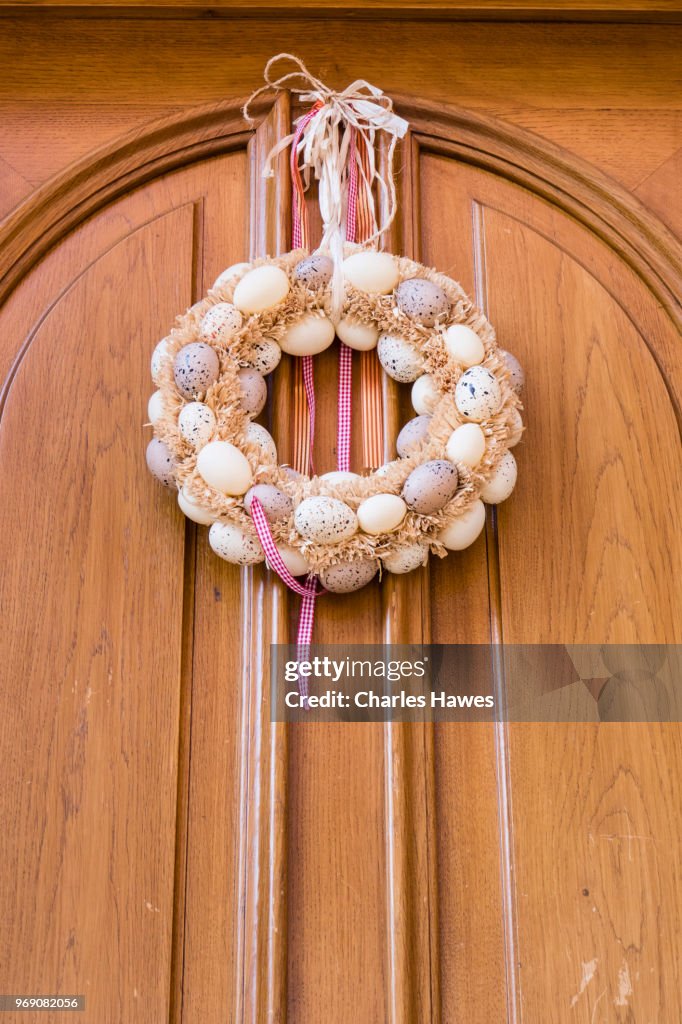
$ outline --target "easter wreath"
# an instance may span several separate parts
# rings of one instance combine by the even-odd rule
[[[406,573],[423,565],[430,551],[440,556],[466,547],[477,538],[485,523],[485,504],[503,502],[516,482],[516,462],[511,451],[522,435],[519,392],[524,376],[516,358],[498,348],[492,326],[453,279],[407,258],[346,243],[343,253],[343,297],[340,316],[332,299],[333,260],[326,253],[301,250],[233,266],[220,275],[206,297],[181,316],[152,354],[152,377],[157,388],[148,405],[155,436],[147,448],[147,467],[166,486],[177,489],[180,508],[192,521],[210,526],[209,542],[213,550],[228,561],[243,565],[267,560],[286,579],[317,576],[325,589],[343,593],[361,588],[379,572]],[[278,463],[274,438],[255,421],[268,396],[265,376],[276,371],[282,352],[298,357],[317,355],[337,338],[352,349],[376,349],[384,371],[399,382],[412,385],[412,403],[417,415],[402,428],[396,442],[398,457],[367,476],[338,472],[308,477]]]

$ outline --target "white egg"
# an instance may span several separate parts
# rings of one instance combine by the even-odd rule
[[[456,551],[469,547],[478,537],[484,528],[486,515],[484,503],[478,499],[466,510],[441,531],[437,539],[449,550]]]
[[[347,505],[336,498],[324,496],[315,496],[303,500],[296,509],[294,515],[294,525],[301,536],[316,543],[335,544],[352,537],[357,531],[358,525],[356,513]]]
[[[412,344],[402,337],[388,333],[383,333],[378,340],[378,358],[386,373],[395,380],[402,383],[408,383],[413,381],[422,373],[423,361],[419,352]]]
[[[225,287],[235,278],[248,270],[251,264],[245,262],[238,262],[225,269],[216,279],[213,285],[214,289]]]
[[[454,463],[463,463],[471,468],[476,467],[480,462],[485,452],[485,436],[480,426],[475,423],[466,423],[455,429],[451,434],[446,445],[446,454],[448,459]]]
[[[151,375],[154,383],[159,383],[159,377],[163,363],[166,359],[170,359],[170,354],[168,348],[170,338],[163,338],[156,346],[152,354],[151,361]]]
[[[502,457],[493,475],[481,491],[481,497],[487,504],[497,504],[504,501],[512,494],[517,478],[517,466],[516,461],[512,453],[507,451]]]
[[[397,264],[390,254],[373,251],[364,251],[353,254],[344,260],[343,267],[344,275],[351,284],[360,291],[371,294],[386,294],[392,291],[398,283],[399,275]]]
[[[499,354],[504,360],[509,371],[511,380],[511,384],[516,393],[520,394],[525,383],[525,373],[518,359],[511,353],[505,350],[500,350]]]
[[[204,508],[193,499],[188,496],[184,488],[178,492],[178,504],[185,516],[194,522],[203,525],[209,525],[216,519],[216,515],[208,509]]]
[[[286,353],[299,357],[318,354],[326,349],[332,344],[335,335],[334,326],[326,316],[315,313],[308,313],[286,330],[280,342],[281,349]]]
[[[516,446],[520,441],[524,431],[524,427],[519,409],[514,408],[512,412],[508,426],[508,431],[507,446],[510,448]]]
[[[379,336],[379,331],[374,325],[363,323],[355,318],[345,316],[336,326],[336,334],[342,342],[352,349],[359,351],[369,351],[376,347]]]
[[[252,484],[252,474],[248,461],[242,452],[229,442],[217,440],[208,443],[200,451],[197,460],[197,470],[207,484],[224,494],[236,496],[245,494]]]
[[[475,421],[481,421],[493,415],[499,407],[501,399],[501,391],[499,383],[491,372],[482,366],[474,366],[463,373],[456,386],[455,393],[455,404],[462,415],[468,419]]]
[[[266,375],[274,371],[281,361],[282,351],[279,345],[274,339],[267,338],[263,338],[254,342],[248,355],[248,363],[262,375]]]
[[[425,564],[428,557],[428,544],[415,543],[400,547],[390,554],[382,556],[382,562],[385,569],[394,574],[403,574],[411,572]]]
[[[266,428],[259,424],[255,423],[249,423],[246,427],[244,434],[245,442],[249,444],[257,445],[260,450],[260,455],[259,462],[266,464],[275,464],[277,461],[277,449],[273,438]]]
[[[209,531],[209,543],[213,551],[222,558],[231,563],[242,565],[254,564],[263,561],[264,555],[260,542],[256,536],[249,533],[234,524],[215,521]]]
[[[241,311],[248,314],[255,314],[271,308],[277,305],[285,299],[289,291],[289,280],[287,275],[280,267],[270,264],[265,264],[251,270],[242,277],[235,288],[233,299],[234,305]]]
[[[390,532],[398,527],[406,515],[407,507],[403,499],[396,495],[387,493],[379,493],[364,500],[360,505],[357,511],[357,516],[360,527],[365,533],[376,535]]]
[[[263,377],[251,367],[239,370],[237,375],[241,392],[241,398],[240,403],[243,410],[251,417],[257,417],[264,407],[267,399],[267,386]]]
[[[398,464],[399,460],[394,460],[384,464],[376,469],[374,473],[374,476],[382,478],[388,475],[393,472],[393,468]]]
[[[209,441],[216,426],[216,417],[211,408],[200,402],[191,402],[183,407],[178,417],[178,425],[181,435],[191,444],[198,449]]]
[[[206,313],[202,319],[200,329],[203,340],[214,343],[228,343],[240,329],[242,325],[242,316],[238,309],[230,303],[224,302],[212,306]]]
[[[341,484],[347,482],[359,481],[362,478],[359,474],[347,471],[337,471],[328,472],[321,475],[320,479],[332,484]]]
[[[467,368],[481,363],[485,356],[485,349],[482,341],[473,329],[463,324],[449,326],[444,335],[444,343],[451,357],[459,364]]]
[[[156,390],[151,396],[148,403],[148,418],[150,423],[154,424],[161,418],[164,413],[163,398],[163,392],[160,390]]]
[[[376,574],[378,569],[378,563],[371,559],[364,559],[351,562],[344,562],[321,570],[319,574],[320,581],[325,588],[333,593],[350,593],[362,588],[370,582]]]
[[[287,569],[294,577],[306,575],[312,570],[309,562],[300,551],[293,547],[285,545],[279,545],[277,549]]]
[[[422,374],[414,383],[412,388],[411,397],[412,406],[419,415],[424,415],[431,414],[434,410],[440,398],[435,382],[429,374]]]

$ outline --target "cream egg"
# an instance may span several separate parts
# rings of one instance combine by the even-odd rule
[[[423,414],[413,418],[406,423],[399,433],[396,442],[396,449],[399,456],[404,458],[413,453],[421,444],[427,440],[432,417],[428,415]]]
[[[464,372],[457,383],[455,391],[455,403],[459,411],[465,418],[475,421],[481,421],[493,416],[498,409],[501,401],[501,391],[499,383],[491,372],[482,366],[474,366]]]
[[[245,427],[244,438],[246,443],[257,446],[259,450],[259,462],[274,464],[277,462],[277,450],[273,437],[262,424],[254,423],[250,423]]]
[[[242,327],[242,315],[232,304],[225,302],[212,306],[206,313],[202,319],[200,328],[202,337],[208,342],[227,344]]]
[[[495,471],[481,491],[481,498],[488,504],[497,504],[504,501],[512,494],[517,478],[517,466],[516,461],[512,453],[507,451],[502,457]]]
[[[217,380],[219,373],[219,362],[217,354],[208,344],[201,342],[188,344],[179,350],[175,357],[174,364],[174,377],[177,388],[184,397],[191,398],[204,391]]]
[[[170,339],[164,337],[156,346],[152,354],[151,361],[151,375],[154,383],[159,383],[159,377],[164,363],[170,356],[168,347]]]
[[[252,473],[247,459],[237,447],[226,441],[216,440],[208,443],[200,451],[197,458],[197,470],[206,483],[223,494],[237,496],[245,494],[252,483]]]
[[[279,345],[274,339],[268,338],[262,338],[252,344],[250,351],[247,358],[249,365],[263,375],[267,375],[274,371],[281,361],[282,351]]]
[[[480,462],[485,452],[485,434],[479,425],[474,423],[467,423],[456,428],[451,434],[446,445],[446,456],[452,463],[463,463],[471,468],[476,467]]]
[[[387,493],[379,493],[364,500],[357,509],[357,516],[360,527],[364,532],[373,535],[391,532],[398,527],[406,515],[407,507],[403,499],[396,495]]]
[[[234,304],[242,313],[253,314],[275,307],[285,299],[289,292],[289,279],[284,270],[277,266],[270,264],[264,264],[249,271],[241,278],[235,288],[233,299]]]
[[[280,342],[281,349],[288,354],[300,357],[318,354],[328,348],[334,340],[335,332],[333,324],[326,316],[316,313],[308,313],[289,327],[285,332]]]
[[[379,336],[379,330],[372,324],[364,323],[352,317],[343,317],[336,326],[336,334],[342,342],[352,349],[359,351],[369,351],[376,347]]]
[[[402,383],[409,383],[414,381],[421,375],[423,368],[423,361],[421,355],[412,344],[400,336],[384,332],[378,339],[378,358],[386,373],[395,380]]]
[[[399,548],[389,554],[382,556],[382,562],[385,569],[394,574],[405,574],[411,572],[425,564],[428,558],[429,549],[427,544],[413,543]]]
[[[444,335],[444,341],[446,349],[455,362],[466,368],[480,364],[485,357],[485,349],[482,341],[473,329],[463,324],[456,324],[447,328]]]
[[[507,446],[510,448],[516,446],[520,441],[524,431],[524,427],[519,409],[514,408],[511,413],[510,420],[507,427],[508,431]]]
[[[288,518],[293,510],[293,503],[291,498],[284,492],[273,485],[267,484],[257,484],[247,491],[244,498],[244,506],[251,515],[251,506],[254,498],[258,500],[269,523],[275,523]]]
[[[294,277],[310,290],[318,290],[327,286],[331,280],[333,273],[333,262],[331,258],[323,254],[314,254],[301,260],[294,268]]]
[[[414,382],[411,393],[411,401],[414,409],[419,415],[429,414],[433,412],[440,398],[434,379],[428,374],[423,374]]]
[[[306,575],[311,571],[311,565],[301,552],[297,549],[293,547],[285,545],[279,545],[277,550],[285,566],[291,575],[295,577],[299,576]]]
[[[450,462],[445,460],[433,460],[422,464],[414,469],[407,478],[403,486],[402,495],[408,507],[413,511],[423,515],[433,514],[445,506],[455,494],[458,483],[458,475],[456,467]]]
[[[216,418],[212,409],[203,403],[193,402],[184,406],[178,415],[178,427],[182,437],[196,448],[200,448],[209,441],[216,427]]]
[[[250,264],[246,262],[238,262],[225,269],[215,280],[213,286],[214,289],[219,289],[227,286],[234,281],[234,279],[243,274],[249,270]]]
[[[325,473],[320,476],[320,480],[335,485],[342,484],[348,482],[356,482],[362,478],[359,474],[348,471],[340,471],[338,470]]]
[[[313,542],[325,544],[335,544],[350,538],[357,532],[358,524],[356,513],[347,505],[338,499],[326,496],[314,496],[303,500],[297,507],[294,514],[294,524],[300,535]]]
[[[378,568],[377,561],[369,559],[365,559],[352,562],[345,562],[322,569],[319,574],[320,581],[325,589],[333,593],[349,593],[360,589],[369,583],[376,575]]]
[[[396,262],[390,254],[373,251],[362,251],[354,254],[345,259],[343,265],[344,276],[351,285],[360,291],[370,294],[386,294],[393,291],[399,280],[399,272]]]
[[[157,480],[165,486],[171,488],[175,487],[174,472],[176,462],[168,446],[158,438],[153,438],[149,443],[146,450],[146,461],[148,469]]]
[[[192,521],[201,525],[210,525],[216,519],[216,515],[208,509],[203,507],[187,494],[184,487],[178,493],[178,504],[184,515]]]
[[[147,409],[149,422],[154,425],[164,414],[163,393],[161,390],[156,390],[151,396],[149,400]]]
[[[241,398],[240,403],[245,412],[251,417],[255,417],[262,411],[267,399],[267,388],[264,378],[255,370],[251,368],[245,368],[238,371],[238,378],[241,391]]]
[[[398,308],[412,320],[425,326],[432,326],[449,312],[450,304],[448,297],[444,290],[430,280],[423,278],[411,278],[402,281],[396,290],[396,300]]]
[[[456,551],[466,549],[478,538],[484,527],[486,518],[485,507],[482,501],[477,499],[472,505],[444,528],[439,534],[437,538],[448,550]]]
[[[520,394],[525,383],[525,373],[518,359],[511,353],[505,350],[500,350],[499,354],[503,359],[509,372],[511,380],[511,384],[516,393]]]
[[[231,563],[242,565],[255,564],[264,561],[264,554],[260,542],[256,536],[248,533],[240,527],[230,523],[215,521],[209,531],[209,543],[213,551],[222,558]]]

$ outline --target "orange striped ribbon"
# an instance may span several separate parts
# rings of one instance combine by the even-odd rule
[[[375,351],[361,352],[361,407],[362,429],[362,455],[364,468],[373,470],[382,465],[384,452],[382,384],[382,370]],[[358,241],[363,241],[371,236],[375,228],[369,204],[370,200],[362,181],[359,187],[357,229]],[[358,142],[358,149],[364,180],[368,180],[370,172],[369,154],[367,150],[368,141],[359,133]]]

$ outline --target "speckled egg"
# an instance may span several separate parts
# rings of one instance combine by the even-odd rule
[[[228,286],[234,279],[243,274],[249,269],[250,264],[245,262],[238,262],[225,269],[216,279],[213,285],[214,290]]]
[[[351,482],[356,482],[362,478],[359,474],[348,471],[337,471],[339,470],[325,473],[320,476],[320,480],[335,485]]]
[[[512,494],[517,478],[517,465],[513,454],[507,450],[502,457],[493,475],[482,489],[481,494],[483,501],[489,504],[497,504],[504,501]]]
[[[524,431],[524,427],[519,409],[513,408],[508,425],[508,431],[507,446],[510,448],[516,446],[520,441]]]
[[[244,506],[251,515],[251,505],[254,498],[259,501],[267,519],[271,524],[280,521],[289,517],[293,510],[293,503],[291,497],[273,485],[267,484],[257,484],[249,489],[244,498]]]
[[[473,504],[440,532],[437,539],[449,550],[455,551],[462,550],[468,547],[475,541],[482,531],[485,524],[486,513],[484,503],[476,499]]]
[[[336,334],[342,342],[352,349],[359,351],[369,351],[376,347],[379,336],[379,330],[372,324],[364,323],[352,317],[343,317],[336,326]]]
[[[325,544],[335,544],[350,538],[357,532],[358,524],[355,512],[343,502],[335,498],[326,496],[315,496],[303,500],[296,509],[294,515],[294,524],[300,535],[313,542]]]
[[[387,253],[372,251],[362,251],[354,254],[345,259],[343,265],[344,276],[351,285],[360,291],[370,294],[386,294],[393,291],[399,280],[399,273],[397,265],[393,257]]]
[[[436,387],[435,382],[429,374],[423,374],[414,382],[411,393],[411,401],[414,409],[419,415],[428,414],[433,412],[439,400],[440,396]]]
[[[482,421],[493,415],[499,407],[501,399],[501,390],[498,382],[492,373],[482,366],[474,366],[463,373],[456,386],[455,393],[455,403],[459,411],[465,418],[475,421]]]
[[[216,515],[208,509],[203,507],[187,494],[184,487],[178,493],[178,504],[184,515],[192,521],[201,525],[209,525],[216,519]]]
[[[157,480],[165,486],[171,488],[175,487],[173,472],[176,464],[175,460],[167,445],[158,438],[153,438],[149,443],[146,450],[146,460],[148,469]]]
[[[360,589],[369,583],[375,576],[378,570],[378,564],[375,560],[365,559],[352,562],[344,562],[321,570],[319,575],[320,581],[325,588],[333,593],[349,593]]]
[[[458,482],[457,468],[451,462],[444,460],[432,460],[421,465],[414,469],[407,478],[403,486],[402,495],[406,503],[411,510],[423,515],[430,515],[440,510],[455,494]]]
[[[164,362],[169,356],[168,346],[170,338],[163,338],[156,346],[152,354],[151,361],[151,375],[154,383],[158,384],[160,382],[159,377]]]
[[[279,545],[277,549],[281,558],[291,575],[295,577],[299,576],[306,575],[311,571],[310,563],[298,549],[285,545]]]
[[[396,449],[400,457],[405,457],[413,453],[421,443],[427,440],[429,430],[431,422],[431,416],[427,415],[420,415],[408,421],[403,427],[399,433],[396,442]]]
[[[149,422],[153,425],[160,419],[164,412],[163,399],[163,392],[160,390],[156,390],[151,396],[149,400],[147,409]]]
[[[255,417],[262,411],[267,399],[267,387],[263,376],[252,368],[245,368],[238,371],[238,376],[241,392],[240,404],[246,413],[251,417]]]
[[[214,305],[205,314],[201,322],[201,335],[207,342],[227,344],[242,327],[242,315],[232,304],[224,302]]]
[[[374,477],[382,478],[387,476],[392,473],[395,466],[399,464],[400,459],[396,459],[382,465],[377,468],[374,473]]]
[[[450,304],[448,297],[444,290],[428,279],[415,277],[402,281],[396,290],[396,301],[399,309],[412,320],[425,326],[432,326],[449,312]]]
[[[525,373],[518,359],[511,353],[505,350],[500,350],[500,355],[503,359],[509,371],[511,380],[511,384],[516,393],[520,394],[525,383]]]
[[[216,418],[212,409],[203,403],[193,402],[184,406],[178,417],[178,427],[181,434],[194,447],[199,448],[209,441],[216,427]]]
[[[280,468],[287,478],[292,481],[296,481],[302,479],[302,475],[299,471],[288,465],[282,465]]]
[[[463,324],[449,326],[444,335],[444,344],[453,360],[460,365],[466,368],[480,364],[485,357],[485,349],[482,341],[473,329]]]
[[[273,437],[261,424],[255,423],[249,423],[246,427],[244,434],[245,442],[257,446],[259,450],[259,462],[266,464],[275,464],[277,461],[277,450]]]
[[[216,440],[208,443],[200,451],[197,458],[197,470],[207,484],[224,494],[236,496],[245,494],[252,483],[252,472],[246,457],[238,448],[226,441]]]
[[[285,271],[276,265],[264,264],[247,272],[239,281],[235,288],[233,299],[234,305],[242,312],[248,314],[255,314],[274,307],[285,299],[289,291],[289,280]]]
[[[381,364],[387,374],[396,381],[403,383],[413,382],[422,374],[423,362],[421,355],[413,345],[405,339],[397,335],[385,333],[378,338],[378,357]]]
[[[246,565],[258,563],[264,560],[264,554],[260,542],[256,536],[249,533],[234,524],[215,521],[209,531],[209,543],[213,551],[222,558],[233,564]]]
[[[322,254],[314,254],[300,261],[294,269],[294,277],[312,291],[326,287],[331,280],[333,273],[333,262],[331,258]]]
[[[446,454],[449,460],[454,463],[463,463],[471,468],[476,467],[480,462],[485,452],[485,436],[480,426],[475,423],[468,423],[460,426],[452,432],[446,445]]]
[[[316,313],[308,313],[289,327],[285,332],[280,342],[281,349],[288,354],[299,357],[318,354],[330,346],[334,340],[335,332],[333,324],[326,316]]]
[[[414,543],[402,547],[387,555],[382,556],[382,562],[385,569],[394,574],[405,574],[413,571],[426,563],[429,551],[428,544]]]
[[[217,354],[208,344],[201,342],[187,344],[176,354],[174,362],[174,377],[177,388],[184,397],[191,398],[200,393],[206,391],[208,387],[216,381],[219,375],[219,362]]]
[[[279,345],[274,339],[267,338],[263,338],[253,343],[248,358],[248,363],[262,375],[266,375],[274,371],[279,364],[282,356],[282,351]]]
[[[364,532],[373,535],[378,535],[391,532],[398,527],[406,515],[407,507],[403,499],[396,495],[388,493],[380,493],[363,500],[357,509],[357,516],[360,527]]]

